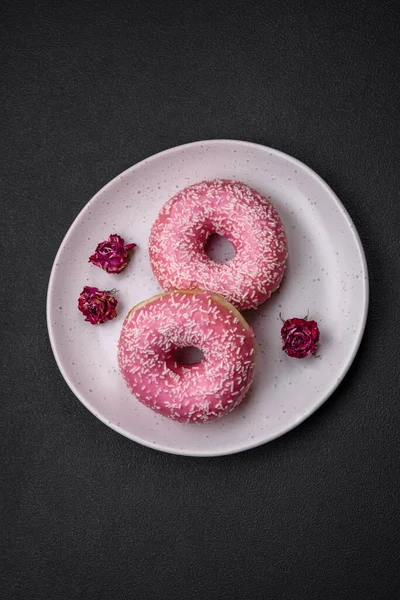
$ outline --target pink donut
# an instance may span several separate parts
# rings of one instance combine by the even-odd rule
[[[203,289],[221,294],[241,310],[256,307],[270,297],[279,286],[284,273],[287,255],[287,246],[285,232],[278,213],[269,200],[243,183],[235,181],[216,179],[195,184],[179,192],[164,205],[152,228],[149,241],[149,251],[153,272],[164,289]],[[207,256],[204,249],[208,238],[214,232],[229,239],[236,249],[236,257],[224,264],[218,264]]]
[[[242,401],[250,386],[254,375],[255,345],[253,332],[240,313],[221,296],[198,290],[180,290],[161,294],[139,304],[128,313],[123,325],[118,346],[118,360],[121,373],[127,385],[137,399],[162,415],[181,422],[204,422],[224,415],[232,410]],[[199,348],[205,355],[202,361],[192,365],[185,365],[176,361],[176,349],[191,346]]]

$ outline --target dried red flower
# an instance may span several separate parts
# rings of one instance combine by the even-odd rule
[[[126,245],[123,238],[116,234],[111,234],[108,239],[98,244],[95,253],[88,259],[93,265],[98,266],[109,273],[120,273],[127,265],[129,258],[129,251],[136,247],[135,243]]]
[[[283,349],[290,357],[299,358],[303,358],[314,354],[320,337],[320,332],[317,324],[314,320],[309,321],[305,319],[297,318],[293,318],[285,321],[281,330],[281,335],[283,343]]]
[[[106,291],[102,291],[95,287],[85,286],[80,295],[78,301],[78,309],[86,316],[85,321],[95,325],[100,324],[117,317],[116,308],[118,301],[112,294],[113,290],[110,292]]]

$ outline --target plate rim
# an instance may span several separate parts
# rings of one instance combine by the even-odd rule
[[[218,139],[202,140],[195,141],[168,148],[141,160],[118,174],[97,191],[82,208],[69,227],[61,242],[53,262],[49,279],[46,298],[46,318],[48,334],[52,351],[57,365],[67,385],[80,402],[96,417],[104,424],[118,433],[131,440],[152,449],[175,455],[198,457],[214,457],[230,455],[252,449],[265,444],[286,434],[302,423],[321,407],[340,385],[353,363],[360,346],[365,330],[369,307],[369,277],[366,257],[360,236],[349,213],[339,198],[332,189],[318,173],[296,158],[286,153],[271,147],[250,141],[225,138]],[[214,451],[206,450],[194,450],[188,451],[178,448],[174,449],[159,443],[154,443],[133,434],[109,420],[91,405],[68,377],[64,368],[57,349],[50,317],[51,309],[51,299],[54,289],[54,284],[59,258],[68,239],[84,211],[92,203],[119,178],[164,155],[195,146],[225,144],[223,143],[235,144],[265,150],[273,153],[304,169],[323,186],[344,217],[353,234],[361,261],[361,265],[363,272],[363,313],[353,348],[338,377],[330,388],[318,401],[314,406],[303,414],[293,423],[284,427],[278,432],[261,441],[251,441],[240,447]]]

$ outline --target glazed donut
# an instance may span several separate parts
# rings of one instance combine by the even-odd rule
[[[255,362],[255,345],[253,332],[240,313],[221,296],[198,290],[178,290],[157,295],[135,306],[128,314],[123,325],[118,345],[118,360],[121,373],[127,385],[136,398],[160,414],[181,422],[204,422],[224,415],[232,410],[242,401],[252,382]],[[176,358],[177,349],[192,346],[199,348],[204,354],[203,361],[190,365],[179,363]]]
[[[179,192],[163,206],[152,228],[149,241],[150,258],[153,271],[161,286],[167,290],[184,288],[189,289],[197,288],[222,294],[230,302],[241,310],[256,307],[270,297],[279,286],[284,273],[287,255],[287,246],[285,232],[278,213],[269,200],[243,183],[235,181],[216,179],[195,184]],[[210,235],[215,233],[225,237],[234,245],[236,252],[235,258],[224,264],[213,262],[205,252],[205,245]]]

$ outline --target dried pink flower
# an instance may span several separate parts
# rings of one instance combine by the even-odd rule
[[[86,316],[85,320],[95,325],[100,324],[117,317],[116,308],[118,301],[112,294],[113,290],[110,292],[106,291],[102,291],[95,287],[85,286],[80,295],[78,301],[78,309]]]
[[[281,330],[281,335],[283,343],[283,349],[290,357],[299,358],[303,358],[315,353],[320,336],[320,332],[317,324],[314,320],[309,321],[305,319],[297,318],[293,318],[285,321]]]
[[[89,260],[93,265],[98,266],[109,273],[119,273],[127,266],[129,258],[129,251],[136,247],[135,243],[126,245],[123,238],[116,234],[111,234],[108,239],[98,244],[94,254],[90,256]]]

